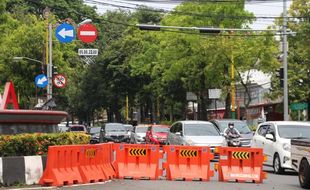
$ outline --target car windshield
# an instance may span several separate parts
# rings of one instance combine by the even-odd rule
[[[155,127],[152,127],[153,132],[158,132],[156,133],[164,132],[168,132],[169,130],[169,128],[165,127],[153,126]]]
[[[146,132],[148,128],[146,127],[137,127],[136,129],[136,133],[146,133]]]
[[[72,126],[71,128],[70,126],[70,131],[84,131],[84,126]]]
[[[100,127],[94,127],[90,128],[90,134],[93,134],[100,133]]]
[[[280,137],[283,138],[293,139],[294,138],[310,138],[310,125],[304,125],[300,126],[294,125],[278,125],[278,132]]]
[[[184,127],[184,135],[189,136],[218,136],[220,135],[217,129],[211,124],[186,124]]]
[[[121,124],[106,124],[105,126],[105,130],[108,131],[125,131],[126,130],[124,126]]]
[[[251,133],[251,131],[245,122],[239,121],[219,121],[220,129],[221,133],[222,131],[223,133],[228,126],[228,124],[232,122],[233,123],[234,123],[235,128],[242,134],[246,134]]]
[[[124,125],[125,129],[129,131],[132,131],[133,130],[133,126],[131,125]]]

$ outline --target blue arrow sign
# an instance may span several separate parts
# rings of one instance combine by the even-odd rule
[[[73,26],[69,24],[63,24],[59,25],[56,29],[56,38],[62,43],[68,43],[72,42],[75,38],[75,31]]]
[[[41,75],[37,75],[35,78],[35,85],[40,88],[45,88],[48,84],[48,80],[46,75],[44,74],[39,74]]]

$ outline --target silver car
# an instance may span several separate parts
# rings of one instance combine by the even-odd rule
[[[130,142],[130,143],[135,144],[144,144],[145,142],[145,138],[147,130],[149,126],[150,125],[145,125],[141,124],[139,125],[134,128],[134,132],[131,133]]]
[[[215,147],[222,146],[228,146],[224,137],[220,135],[220,133],[217,129],[212,123],[205,121],[178,121],[172,125],[168,134],[167,143],[167,144],[172,145],[183,145],[204,146],[210,146],[213,151]]]

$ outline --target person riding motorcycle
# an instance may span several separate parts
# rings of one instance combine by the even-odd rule
[[[234,123],[229,123],[227,128],[225,129],[224,134],[225,138],[227,139],[228,145],[229,146],[240,146],[239,136],[240,138],[241,136],[238,130],[234,127]]]

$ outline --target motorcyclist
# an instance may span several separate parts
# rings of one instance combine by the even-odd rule
[[[230,144],[230,140],[239,138],[241,136],[238,130],[234,127],[234,123],[232,123],[230,122],[224,132],[224,135],[228,141],[228,144]]]

